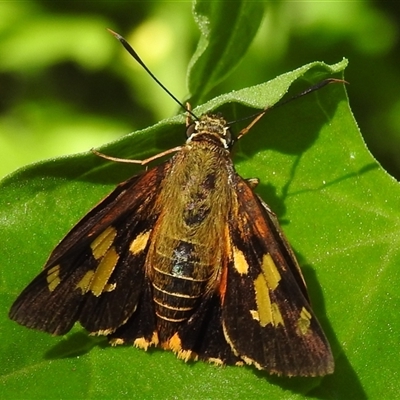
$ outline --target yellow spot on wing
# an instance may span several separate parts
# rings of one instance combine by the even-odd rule
[[[253,319],[259,321],[260,319],[259,320],[259,315],[257,310],[250,310],[250,313]]]
[[[58,286],[61,281],[60,276],[59,278],[60,265],[56,265],[48,270],[46,279],[48,284],[48,289],[49,287],[50,292],[53,292],[57,286]]]
[[[140,252],[145,249],[146,246],[150,235],[150,231],[147,231],[140,234],[132,241],[130,246],[129,249],[131,253],[136,254]]]
[[[249,267],[249,266],[242,251],[241,251],[235,247],[233,249],[234,268],[241,274],[247,274]]]
[[[77,283],[76,288],[82,290],[82,295],[90,290],[90,285],[95,271],[94,270],[90,270],[88,271],[87,271],[83,278]]]
[[[300,313],[300,317],[297,321],[298,334],[304,335],[308,332],[310,327],[310,323],[312,316],[309,311],[305,308],[303,307]]]
[[[258,320],[261,326],[264,327],[269,324],[276,326],[280,324],[284,325],[283,319],[278,306],[276,303],[272,303],[270,298],[268,285],[264,275],[261,272],[254,281],[257,308],[258,316],[253,310],[249,312],[251,312],[253,319]]]
[[[116,229],[110,226],[104,231],[92,242],[90,246],[92,250],[92,253],[95,259],[97,260],[104,256],[113,243],[115,237],[116,237],[117,233]]]
[[[261,266],[262,271],[264,275],[269,288],[269,289],[274,290],[276,289],[281,279],[280,273],[279,272],[274,261],[269,253],[263,256],[263,258]]]
[[[83,294],[90,291],[97,297],[105,291],[111,291],[115,289],[116,285],[108,283],[108,281],[118,261],[119,257],[114,247],[110,247],[106,252],[95,270],[89,270],[84,276],[77,284],[76,287],[82,290]]]
[[[272,311],[273,320],[272,322],[274,326],[280,325],[278,324],[284,325],[284,322],[277,303],[271,303],[271,307]]]
[[[118,261],[119,257],[114,247],[111,247],[104,256],[101,261],[96,270],[91,283],[91,290],[95,296],[99,296],[103,291],[106,286],[109,279]]]
[[[269,294],[269,290],[264,277],[263,274],[259,274],[257,278],[254,280],[254,284],[256,297],[256,301],[258,312],[258,319],[262,327],[264,327],[268,324],[272,322],[271,307],[271,302]]]
[[[116,283],[107,283],[104,288],[103,293],[104,291],[107,292],[112,292],[116,287]]]

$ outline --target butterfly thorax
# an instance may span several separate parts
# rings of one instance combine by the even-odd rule
[[[235,173],[229,152],[225,147],[219,136],[221,132],[217,126],[207,130],[203,123],[203,132],[194,132],[184,147],[170,161],[158,199],[159,217],[155,226],[154,238],[146,262],[152,282],[156,313],[167,337],[174,330],[172,326],[187,320],[192,314],[203,297],[218,286],[223,260],[226,225],[231,205],[231,175]],[[166,338],[161,329],[160,336]]]

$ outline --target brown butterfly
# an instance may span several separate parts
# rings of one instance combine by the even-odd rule
[[[317,376],[333,373],[334,361],[329,344],[311,307],[304,279],[294,254],[281,229],[274,213],[253,190],[258,183],[258,179],[243,179],[236,173],[230,154],[234,140],[228,124],[221,115],[208,113],[198,118],[187,108],[194,120],[188,118],[185,144],[161,154],[176,152],[169,160],[122,183],[93,209],[74,227],[54,250],[41,273],[24,289],[10,310],[10,318],[25,326],[58,335],[66,334],[77,321],[92,334],[109,336],[111,344],[132,344],[145,350],[154,345],[174,351],[184,361],[200,359],[220,364],[250,364],[274,374],[290,376]],[[236,138],[242,137],[267,112],[265,108]],[[135,52],[122,37],[114,33],[131,54],[144,65]],[[305,94],[337,80],[329,79],[300,94]],[[145,164],[159,156],[140,162]]]

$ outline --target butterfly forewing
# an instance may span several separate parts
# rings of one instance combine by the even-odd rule
[[[109,333],[125,322],[134,311],[138,301],[145,272],[144,265],[146,251],[153,224],[158,214],[156,207],[156,194],[165,168],[169,165],[165,163],[145,173],[121,184],[78,223],[53,251],[42,272],[27,286],[14,303],[10,311],[10,318],[23,325],[55,334],[63,334],[69,331],[75,322],[79,321],[91,333]]]
[[[266,205],[262,203],[245,181],[235,175],[235,193],[241,193],[235,196],[229,227],[230,259],[228,265],[226,290],[223,297],[223,309],[222,318],[226,340],[230,343],[235,354],[239,355],[245,362],[281,375],[294,376],[310,376],[323,375],[333,372],[333,360],[328,342],[310,306],[304,281],[296,260],[281,231],[276,230],[276,218]],[[246,340],[242,332],[246,332]]]

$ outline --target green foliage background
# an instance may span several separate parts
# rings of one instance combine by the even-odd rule
[[[23,170],[5,179],[0,189],[0,263],[0,381],[3,398],[119,398],[125,396],[145,398],[356,398],[397,398],[400,318],[397,313],[399,272],[399,186],[379,166],[366,149],[351,114],[342,85],[333,85],[269,113],[238,146],[234,159],[242,176],[261,178],[260,193],[278,215],[304,269],[314,306],[328,335],[336,361],[336,373],[322,379],[289,379],[269,377],[250,368],[216,368],[205,363],[185,364],[166,351],[145,352],[131,348],[110,349],[103,340],[88,338],[78,326],[62,340],[23,328],[7,320],[7,311],[15,296],[37,272],[53,247],[77,220],[120,181],[134,173],[138,168],[107,163],[88,153],[47,162]],[[330,66],[310,62],[317,59],[334,64],[345,56],[351,61],[346,71],[350,103],[367,143],[381,163],[394,174],[399,172],[398,65],[398,36],[395,3],[345,2],[197,2],[194,22],[190,2],[29,2],[0,3],[0,150],[2,175],[28,162],[91,149],[177,113],[177,107],[128,56],[105,28],[111,28],[126,36],[153,71],[177,97],[198,105],[220,94],[277,78],[273,82],[215,99],[196,111],[201,112],[218,107],[232,120],[255,112],[251,108],[275,103],[291,87],[292,94],[344,68],[345,63]],[[182,117],[175,117],[101,148],[105,153],[122,157],[142,158],[183,142]]]

